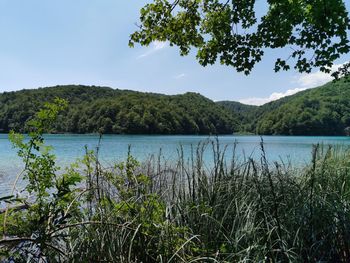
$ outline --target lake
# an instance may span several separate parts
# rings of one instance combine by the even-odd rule
[[[105,135],[102,139],[100,147],[100,159],[102,163],[107,164],[124,160],[127,155],[128,147],[130,144],[132,155],[141,161],[146,159],[151,155],[158,155],[161,148],[162,154],[164,159],[170,162],[177,159],[177,150],[182,144],[184,151],[184,155],[188,157],[191,152],[191,145],[195,147],[199,142],[208,140],[209,136],[177,136],[179,135],[167,136],[135,135]],[[317,137],[275,136],[263,136],[264,143],[267,155],[269,161],[276,161],[281,159],[285,161],[289,160],[294,163],[302,165],[310,161],[311,157],[312,146],[316,144],[350,146],[350,137]],[[92,150],[96,149],[99,139],[98,135],[45,135],[46,144],[53,146],[57,159],[58,164],[63,167],[84,155],[84,151],[85,146]],[[23,166],[22,162],[16,155],[16,150],[11,145],[6,134],[0,134],[0,196],[4,193],[8,192],[12,185],[14,179]],[[236,141],[236,154],[239,159],[245,156],[251,156],[254,158],[260,158],[261,154],[260,148],[261,136],[231,136],[219,136],[218,139],[221,146],[228,145],[228,157],[232,156],[232,150]],[[212,158],[212,151],[208,148],[204,157],[209,164]],[[212,137],[209,139],[216,139]]]

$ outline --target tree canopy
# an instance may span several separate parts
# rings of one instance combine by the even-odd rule
[[[26,90],[14,92],[8,92],[0,94],[0,132],[8,132],[12,130],[23,132],[25,127],[25,123],[33,117],[38,108],[42,107],[45,102],[51,102],[57,97],[67,100],[69,104],[65,112],[58,116],[59,120],[51,132],[58,133],[85,133],[130,134],[231,134],[239,129],[239,119],[233,114],[214,102],[196,93],[188,93],[181,95],[168,96],[160,94],[146,93],[124,90],[116,90],[104,87],[66,85],[32,90]]]
[[[314,68],[318,68],[323,72],[329,73],[334,61],[350,51],[348,36],[350,28],[350,21],[344,0],[267,0],[268,10],[264,15],[257,14],[255,6],[256,0],[155,0],[141,8],[139,29],[131,35],[129,45],[133,47],[136,42],[146,46],[155,40],[167,41],[172,45],[179,46],[181,55],[188,55],[191,48],[197,48],[197,59],[202,66],[218,62],[222,64],[234,67],[237,71],[249,74],[257,62],[261,61],[266,50],[286,47],[290,47],[290,53],[284,58],[278,58],[275,63],[274,71],[289,70],[292,66],[300,72],[309,72]],[[349,64],[337,72],[335,76],[338,77],[349,73]]]
[[[330,82],[320,87],[303,91],[291,96],[285,97],[258,107],[237,104],[237,102],[218,102],[239,117],[241,121],[240,130],[243,132],[266,135],[350,135],[350,102],[348,98],[350,97],[350,82],[343,79],[335,82]]]
[[[290,96],[259,106],[246,105],[232,101],[214,102],[197,93],[188,93],[174,96],[114,89],[103,87],[69,85],[12,92],[7,92],[0,94],[0,132],[8,133],[11,129],[22,133],[27,130],[25,124],[35,116],[36,111],[48,102],[52,102],[58,97],[68,101],[68,106],[65,111],[58,115],[58,121],[49,132],[56,133],[97,133],[101,132],[107,134],[221,134],[244,133],[268,135],[350,135],[350,82],[343,80],[339,80],[314,89],[306,90]]]

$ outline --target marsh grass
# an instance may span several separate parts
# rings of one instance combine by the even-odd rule
[[[98,158],[98,149],[93,152],[87,151],[80,170],[86,180],[73,201],[80,211],[79,217],[68,219],[66,223],[51,231],[50,236],[52,243],[60,250],[50,249],[37,262],[219,262],[350,262],[350,151],[346,149],[337,149],[316,145],[313,150],[311,163],[303,167],[293,168],[292,163],[274,162],[269,164],[262,141],[261,145],[261,158],[257,160],[248,157],[241,159],[237,158],[235,148],[231,153],[215,139],[203,142],[192,148],[192,155],[186,159],[180,146],[176,159],[166,161],[161,154],[141,163],[134,159],[129,151],[125,162],[119,163],[111,167],[103,167]],[[212,161],[210,165],[204,160],[204,153],[208,150],[212,151]],[[55,238],[63,236],[58,243],[54,243]],[[21,251],[21,247],[17,246],[11,250]],[[233,157],[228,162],[227,154]]]
[[[88,176],[90,189],[94,189],[89,200],[90,217],[85,220],[99,223],[80,226],[69,233],[71,237],[67,254],[72,262],[269,262],[350,262],[349,240],[350,228],[349,196],[350,162],[348,150],[315,146],[312,154],[313,158],[308,166],[293,169],[291,164],[277,163],[268,163],[263,143],[261,145],[261,157],[259,161],[248,158],[238,161],[234,153],[227,153],[225,147],[221,147],[217,139],[207,142],[201,143],[194,148],[192,156],[185,159],[182,149],[178,149],[178,159],[168,163],[159,156],[140,164],[129,154],[126,162],[109,169],[102,168],[95,155],[92,175]],[[203,155],[207,148],[212,150],[213,164],[207,167],[203,159]],[[232,160],[227,162],[226,154],[232,154]]]

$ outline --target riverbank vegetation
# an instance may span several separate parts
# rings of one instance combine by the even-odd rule
[[[98,158],[98,148],[94,151],[86,150],[86,157],[62,172],[55,163],[55,158],[44,143],[42,135],[57,119],[58,112],[67,106],[65,100],[56,100],[56,104],[47,104],[27,126],[30,130],[29,140],[16,133],[11,133],[11,139],[26,167],[16,180],[26,179],[26,187],[1,198],[4,208],[1,212],[0,227],[3,237],[0,241],[1,260],[5,262],[84,262],[349,262],[350,258],[350,214],[349,210],[350,198],[350,151],[343,149],[334,149],[315,146],[311,163],[302,168],[294,168],[290,163],[269,163],[265,156],[264,145],[262,141],[260,160],[236,157],[234,152],[227,152],[215,139],[200,143],[194,150],[191,158],[186,159],[179,148],[177,158],[167,162],[160,158],[151,158],[148,162],[140,163],[129,152],[125,161],[109,167],[103,167]],[[203,152],[208,148],[213,151],[212,166],[203,161]],[[231,162],[227,162],[226,154],[232,154]]]

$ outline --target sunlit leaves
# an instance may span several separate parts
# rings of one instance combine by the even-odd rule
[[[55,159],[55,155],[51,153],[51,147],[44,145],[44,141],[43,132],[48,131],[56,120],[59,113],[67,107],[67,101],[56,98],[53,103],[45,103],[44,107],[26,124],[29,130],[27,137],[11,131],[9,137],[14,147],[18,149],[18,156],[22,158],[24,163],[24,169],[21,174],[26,181],[26,185],[23,191],[26,195],[28,200],[20,200],[20,209],[13,209],[7,208],[3,221],[2,228],[5,243],[14,233],[18,241],[7,247],[0,247],[1,251],[5,250],[10,258],[20,258],[23,256],[33,255],[34,262],[42,262],[42,259],[48,257],[52,251],[58,252],[56,259],[61,262],[60,258],[63,252],[57,247],[67,236],[64,234],[51,235],[67,223],[67,219],[75,215],[79,214],[79,210],[72,202],[76,199],[77,193],[72,188],[78,184],[82,179],[81,175],[72,168],[67,170],[63,175],[58,175],[59,168],[56,164]],[[8,198],[6,197],[0,200],[6,202]],[[19,201],[18,197],[10,201]]]
[[[180,1],[156,0],[141,9],[139,29],[130,36],[130,47],[135,44],[148,45],[154,40],[169,41],[171,45],[179,46],[181,55],[187,55],[192,47],[197,48],[197,59],[202,66],[219,62],[222,64],[234,67],[237,71],[249,74],[257,62],[261,61],[265,49],[274,49],[286,47],[291,47],[290,54],[276,61],[275,71],[288,70],[292,67],[301,72],[309,72],[315,67],[324,72],[328,72],[334,61],[344,54],[349,53],[350,47],[347,32],[350,28],[348,13],[343,0],[267,0],[268,12],[258,19],[255,10],[256,0],[202,0]]]

